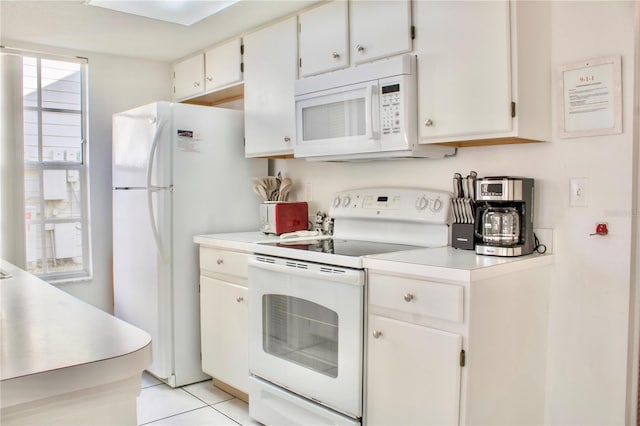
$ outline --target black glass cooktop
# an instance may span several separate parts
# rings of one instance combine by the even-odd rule
[[[422,248],[418,246],[352,240],[330,239],[323,240],[310,240],[286,242],[287,241],[274,242],[275,246],[285,248],[301,250],[312,252],[358,257],[368,255],[388,253]]]

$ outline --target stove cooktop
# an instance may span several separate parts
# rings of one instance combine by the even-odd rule
[[[325,239],[325,240],[289,242],[283,241],[275,243],[279,247],[290,248],[298,250],[304,250],[328,254],[332,254],[357,257],[375,254],[380,254],[420,248],[416,246],[374,242],[334,239]]]
[[[451,194],[443,191],[421,188],[382,187],[353,189],[339,192],[335,195],[329,211],[329,216],[334,219],[333,238],[325,236],[288,236],[279,240],[252,244],[252,251],[257,254],[270,255],[294,260],[309,261],[329,265],[350,267],[362,269],[363,257],[429,247],[438,247],[447,246],[449,239],[448,220]]]
[[[355,268],[361,268],[363,256],[396,252],[424,248],[419,246],[355,240],[333,239],[316,239],[289,241],[286,240],[263,242],[254,245],[254,253],[271,255],[281,257]]]

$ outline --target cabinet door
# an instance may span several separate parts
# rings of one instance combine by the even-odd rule
[[[460,370],[459,359],[463,337],[459,335],[374,315],[369,315],[367,352],[366,421],[369,425],[446,425],[458,424],[459,414],[460,382]]]
[[[352,63],[357,64],[410,51],[412,47],[411,30],[411,2],[407,0],[383,0],[379,1],[350,1],[350,42]]]
[[[449,137],[467,137],[471,139],[481,139],[483,134],[510,131],[512,125],[511,112],[509,18],[509,6],[507,1],[416,1],[414,15],[418,28],[415,44],[418,61],[419,110],[419,123],[421,143],[440,142]]]
[[[304,12],[299,15],[299,56],[300,76],[304,77],[325,72],[343,68],[349,65],[349,50],[347,37],[348,17],[347,1],[337,0],[319,7]]]
[[[177,100],[185,99],[200,94],[204,92],[204,56],[201,54],[175,64],[174,69],[174,98]]]
[[[245,153],[247,157],[285,155],[293,153],[293,141],[295,137],[295,120],[294,83],[297,77],[297,20],[295,16],[247,35],[244,39],[244,61]]]
[[[202,367],[204,372],[243,392],[248,393],[248,331],[247,288],[238,285],[207,277],[201,276],[200,298],[201,302],[201,327]]]
[[[205,53],[205,91],[209,91],[243,81],[242,80],[241,63],[242,59],[241,50],[241,39],[238,38],[216,47],[206,52]]]

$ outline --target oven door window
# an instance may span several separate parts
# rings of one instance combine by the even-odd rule
[[[338,377],[338,339],[339,329],[338,314],[334,311],[310,301],[294,297],[277,294],[263,295],[263,323],[262,327],[263,341],[263,350],[267,353],[332,378]]]

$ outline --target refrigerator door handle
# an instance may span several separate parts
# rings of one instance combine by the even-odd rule
[[[162,188],[152,185],[151,178],[152,180],[152,171],[160,133],[166,121],[161,119],[157,126],[153,137],[150,151],[147,163],[147,199],[148,213],[154,239],[159,253],[164,263],[168,263],[169,259],[164,249],[158,229],[154,212],[152,194]]]
[[[167,120],[160,120],[156,127],[152,140],[151,144],[151,148],[149,152],[149,156],[147,160],[147,169],[146,184],[147,188],[158,188],[152,184],[152,173],[155,160],[158,142],[161,131],[165,124]]]
[[[153,193],[157,192],[161,189],[157,188],[153,188],[149,187],[147,190],[147,197],[148,213],[154,239],[159,253],[162,259],[163,263],[168,263],[169,261],[167,254],[165,252],[156,222],[155,216],[153,208],[153,201],[152,199]]]

